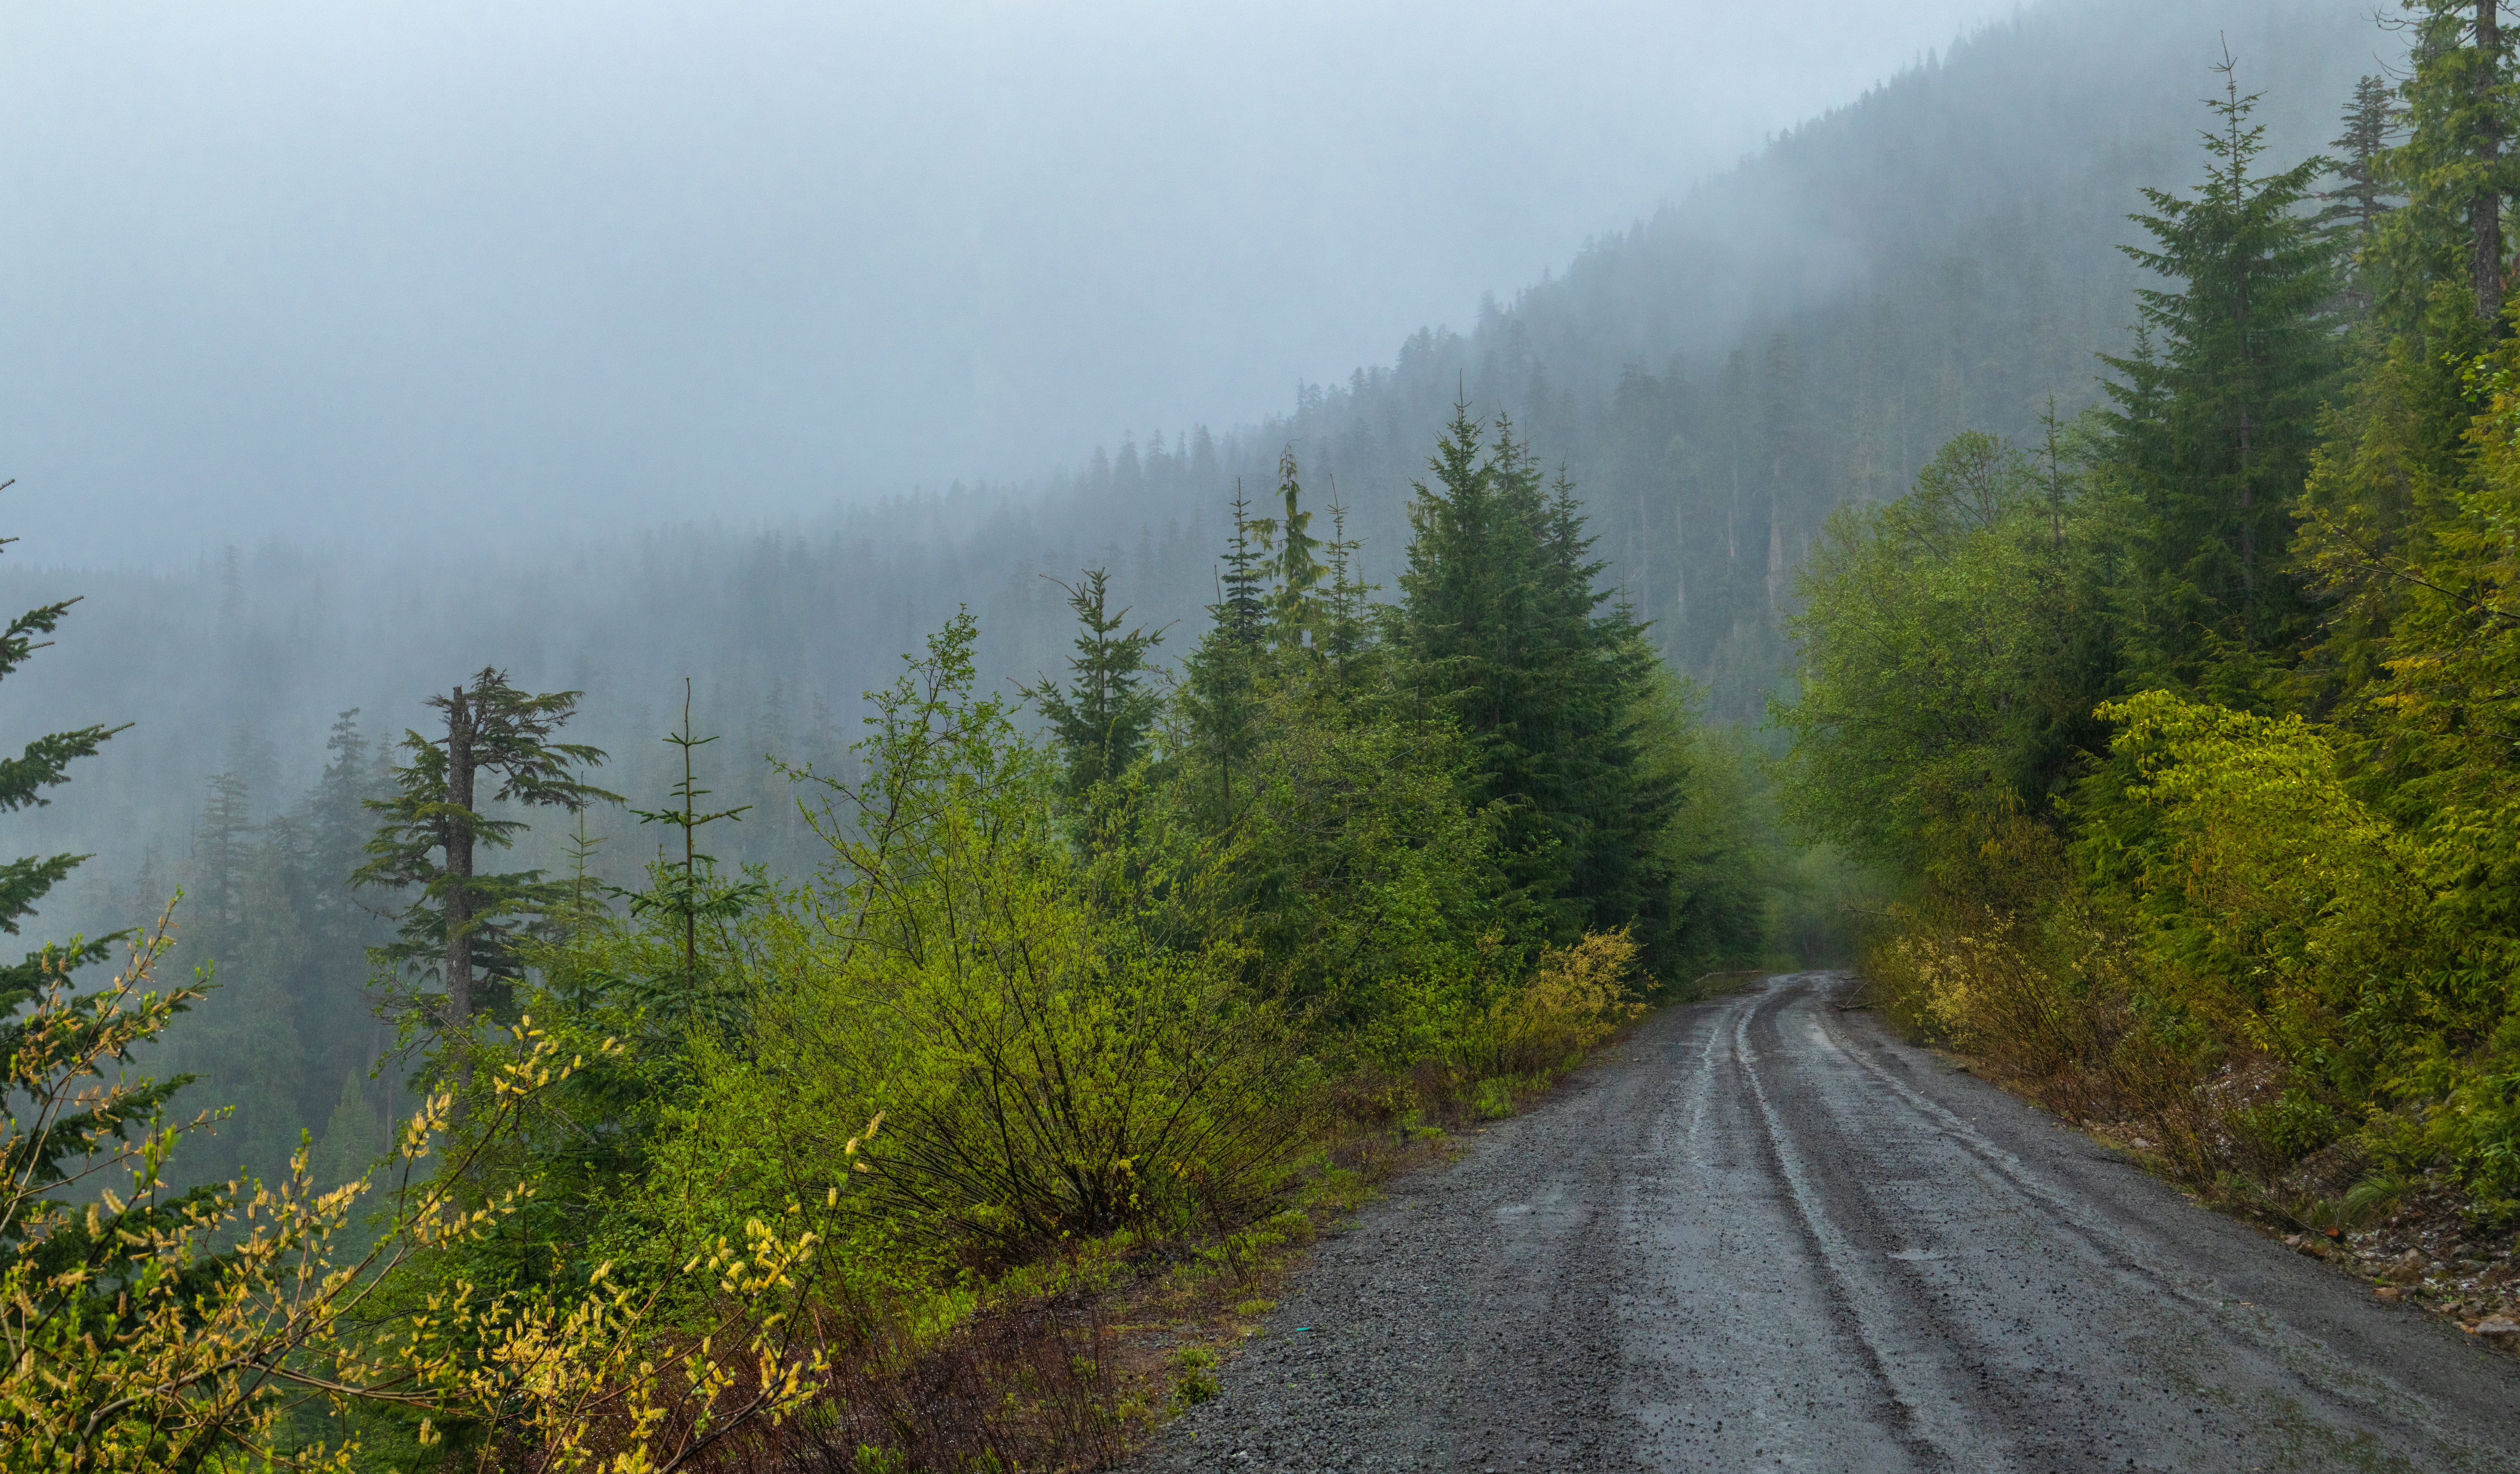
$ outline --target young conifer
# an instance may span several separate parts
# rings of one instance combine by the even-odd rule
[[[1162,631],[1133,628],[1121,633],[1130,609],[1108,610],[1107,569],[1083,569],[1076,585],[1059,584],[1079,621],[1068,688],[1045,677],[1022,691],[1048,720],[1064,762],[1063,792],[1071,802],[1083,802],[1098,786],[1120,777],[1141,757],[1161,702],[1147,681],[1152,670],[1146,656],[1161,641]]]

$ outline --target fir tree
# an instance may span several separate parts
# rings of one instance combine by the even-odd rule
[[[1479,425],[1459,403],[1430,462],[1434,484],[1417,483],[1411,513],[1413,531],[1396,631],[1410,681],[1421,698],[1457,722],[1476,754],[1475,799],[1502,816],[1502,863],[1522,911],[1544,937],[1564,941],[1586,925],[1626,925],[1650,885],[1641,844],[1668,819],[1669,797],[1641,785],[1633,734],[1655,663],[1627,608],[1600,611],[1611,596],[1597,585],[1600,570],[1571,486],[1563,477],[1549,491],[1538,464],[1503,418],[1482,454]]]
[[[1045,677],[1021,691],[1046,717],[1064,762],[1063,792],[1071,802],[1082,802],[1099,786],[1124,774],[1141,757],[1161,703],[1146,678],[1153,672],[1146,658],[1163,634],[1139,627],[1120,633],[1130,610],[1108,611],[1107,569],[1083,569],[1076,585],[1059,584],[1079,621],[1067,689]]]
[[[1309,639],[1318,645],[1327,611],[1319,587],[1328,571],[1318,556],[1323,542],[1308,532],[1314,514],[1301,506],[1302,491],[1297,461],[1290,446],[1282,450],[1279,466],[1282,517],[1253,519],[1247,523],[1254,541],[1264,552],[1274,549],[1275,557],[1267,566],[1272,588],[1267,602],[1272,642],[1281,648],[1303,647]]]
[[[157,1232],[173,1228],[212,1195],[210,1188],[178,1194],[163,1191],[151,1160],[148,1170],[100,1202],[87,1179],[100,1152],[157,1131],[165,1105],[194,1076],[180,1074],[151,1080],[134,1072],[131,1052],[200,993],[180,988],[143,1004],[149,1025],[133,1033],[76,992],[71,977],[135,934],[123,931],[43,946],[0,969],[0,1056],[39,1069],[45,1059],[90,1059],[23,1120],[30,1130],[8,1133],[0,1179],[22,1195],[21,1211],[0,1222],[0,1269],[35,1254],[38,1285],[68,1285],[67,1311],[98,1336],[112,1338],[124,1310],[117,1293],[134,1267],[131,1252]],[[69,781],[68,768],[128,726],[93,724],[35,737],[14,758],[0,758],[0,813],[18,813],[51,803],[46,791]],[[0,933],[17,936],[41,900],[89,856],[57,854],[0,863]],[[0,681],[16,674],[79,601],[73,598],[21,612],[0,633]],[[42,1224],[37,1209],[64,1206],[31,1195],[75,1189],[89,1202],[83,1221]],[[206,1254],[184,1272],[189,1283],[216,1273],[218,1257]],[[65,1304],[43,1305],[44,1314],[61,1313]]]
[[[1332,535],[1323,546],[1328,585],[1322,649],[1329,664],[1333,683],[1343,689],[1359,660],[1364,656],[1372,641],[1372,597],[1378,587],[1364,582],[1354,567],[1362,543],[1347,536],[1348,510],[1336,500],[1334,482],[1328,510],[1332,520]]]
[[[2501,215],[2504,201],[2520,187],[2520,161],[2505,151],[2514,129],[2516,101],[2511,83],[2514,38],[2500,23],[2498,0],[2408,0],[2412,69],[2402,86],[2409,137],[2386,156],[2386,174],[2407,193],[2408,203],[2379,238],[2388,265],[2389,304],[2401,332],[2422,317],[2433,286],[2448,285],[2459,291],[2469,312],[2493,334],[2501,332],[2506,267]]]
[[[2316,442],[2320,400],[2339,363],[2331,315],[2334,282],[2331,246],[2298,208],[2326,160],[2315,157],[2269,176],[2254,173],[2265,129],[2249,120],[2259,96],[2240,94],[2227,58],[2225,97],[2209,102],[2218,125],[2203,135],[2212,167],[2192,199],[2147,188],[2153,212],[2133,217],[2154,237],[2154,247],[2124,247],[2131,257],[2178,285],[2138,292],[2142,333],[2132,357],[2110,357],[2115,463],[2144,510],[2136,546],[2135,664],[2145,679],[2191,685],[2235,682],[2242,702],[2264,660],[2290,658],[2309,627],[2287,556],[2292,511]]]
[[[712,792],[698,786],[696,754],[717,737],[695,737],[691,723],[691,684],[688,677],[681,726],[662,739],[676,748],[681,774],[671,790],[672,805],[658,810],[631,810],[642,824],[662,824],[680,830],[681,856],[659,855],[647,891],[625,895],[633,916],[663,922],[677,936],[680,966],[673,978],[646,980],[636,1001],[666,1025],[677,1028],[703,1021],[722,1027],[732,1024],[737,994],[709,975],[700,962],[699,929],[703,921],[717,926],[738,918],[768,895],[768,883],[754,875],[733,883],[719,876],[716,858],[696,848],[699,829],[718,821],[739,822],[751,806],[742,804],[725,811],[705,811],[699,801]],[[585,911],[584,861],[589,849],[581,824],[573,856],[574,875],[559,905],[547,907],[582,923]]]
[[[1231,505],[1233,529],[1220,579],[1221,588],[1215,623],[1229,641],[1246,649],[1258,649],[1265,638],[1268,611],[1263,592],[1268,575],[1263,558],[1267,548],[1261,522],[1250,515],[1250,509],[1238,478],[1235,498]]]
[[[1233,528],[1219,580],[1218,599],[1208,606],[1211,626],[1184,662],[1183,707],[1191,740],[1205,768],[1216,775],[1219,788],[1213,796],[1229,816],[1237,809],[1237,775],[1248,764],[1256,737],[1255,727],[1260,707],[1260,665],[1269,627],[1262,550],[1238,480],[1232,506]]]
[[[2295,680],[2295,699],[2317,714],[2350,709],[2358,694],[2386,683],[2387,637],[2413,588],[2407,571],[2434,557],[2433,530],[2475,486],[2467,429],[2485,401],[2464,371],[2503,335],[2500,203],[2520,182],[2520,165],[2504,148],[2513,128],[2512,40],[2493,0],[2416,0],[2404,26],[2412,32],[2411,68],[2398,89],[2405,139],[2378,157],[2376,174],[2405,197],[2404,206],[2377,217],[2356,266],[2372,301],[2371,332],[2360,342],[2355,374],[2332,413],[2302,496],[2299,560],[2325,603],[2321,640]]]
[[[252,836],[250,790],[247,781],[233,771],[212,776],[197,831],[194,858],[201,899],[195,923],[225,941],[242,920],[240,903],[246,870],[255,857]]]
[[[441,1029],[467,1029],[481,1002],[474,983],[511,984],[522,974],[515,948],[524,926],[560,899],[537,871],[486,875],[476,871],[479,850],[511,848],[525,822],[484,814],[485,801],[578,811],[595,800],[618,801],[618,796],[581,781],[579,772],[606,760],[600,748],[552,740],[575,711],[579,692],[529,694],[511,686],[503,672],[489,668],[428,703],[446,715],[442,738],[408,731],[401,744],[408,760],[392,770],[396,793],[364,804],[385,820],[365,847],[369,860],[352,876],[359,885],[416,888],[419,893],[401,914],[398,939],[373,954],[382,966],[434,963],[442,1000],[436,1014]],[[498,780],[494,793],[477,792],[484,775]]]
[[[2354,96],[2342,112],[2343,130],[2333,142],[2335,185],[2315,197],[2326,203],[2313,218],[2348,270],[2343,302],[2357,318],[2370,312],[2375,294],[2365,276],[2371,268],[2366,258],[2385,218],[2395,210],[2402,195],[2386,175],[2386,158],[2404,114],[2385,78],[2368,74],[2359,80]]]

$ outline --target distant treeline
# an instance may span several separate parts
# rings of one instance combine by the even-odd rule
[[[95,759],[78,802],[9,817],[17,847],[98,855],[47,902],[46,925],[99,931],[126,924],[179,882],[200,893],[236,813],[264,826],[297,811],[324,782],[336,716],[348,709],[373,760],[464,674],[494,664],[526,689],[584,691],[578,733],[613,754],[608,785],[638,796],[661,791],[674,754],[663,742],[688,675],[731,802],[753,806],[716,849],[789,873],[817,850],[763,756],[845,772],[864,703],[960,605],[976,615],[975,672],[991,691],[1058,670],[1066,655],[1064,580],[1086,565],[1107,568],[1112,600],[1183,650],[1215,598],[1235,487],[1265,498],[1291,448],[1319,507],[1344,507],[1359,578],[1390,591],[1409,544],[1408,490],[1458,397],[1477,415],[1507,414],[1541,465],[1570,473],[1614,588],[1665,662],[1702,685],[1712,719],[1753,724],[1789,666],[1779,622],[1795,603],[1793,580],[1832,508],[1892,497],[1945,439],[1970,427],[2029,439],[2047,412],[2068,417],[2095,397],[2093,351],[2124,348],[2138,268],[2119,253],[2143,186],[2182,169],[2218,29],[2256,72],[2286,79],[2261,112],[2275,147],[2305,153],[2332,132],[2326,114],[2371,49],[2364,17],[2343,4],[2261,10],[2138,3],[2050,8],[1999,26],[1804,129],[1634,229],[1598,240],[1562,275],[1483,309],[1468,331],[1416,334],[1391,365],[1300,390],[1288,414],[1239,428],[1134,435],[1037,488],[951,486],[774,529],[702,522],[632,533],[593,525],[574,547],[522,544],[485,525],[470,557],[421,565],[374,549],[326,555],[279,546],[214,551],[187,571],[103,573],[0,562],[0,592],[21,603],[83,595],[59,659],[28,667],[16,741],[40,730],[30,712],[137,723]],[[618,810],[596,810],[594,873],[634,884],[652,848]],[[295,1094],[328,1111],[349,1064],[324,1032]],[[562,836],[547,826],[526,841],[531,862],[558,870]]]

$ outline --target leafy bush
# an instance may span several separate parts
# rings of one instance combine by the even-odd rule
[[[0,1134],[0,1436],[12,1467],[150,1471],[194,1465],[240,1448],[312,1469],[349,1470],[362,1454],[359,1435],[305,1437],[299,1414],[394,1412],[412,1420],[422,1450],[461,1437],[489,1450],[532,1449],[547,1468],[628,1468],[669,1464],[749,1423],[775,1421],[803,1406],[819,1360],[800,1351],[790,1319],[814,1238],[784,1224],[749,1223],[740,1250],[724,1240],[698,1244],[679,1273],[639,1285],[618,1281],[601,1265],[579,1286],[514,1291],[448,1276],[421,1286],[416,1314],[387,1314],[411,1270],[460,1254],[517,1208],[520,1190],[471,1203],[470,1176],[539,1096],[565,1082],[585,1062],[523,1021],[504,1061],[479,1071],[460,1118],[453,1092],[440,1092],[408,1125],[375,1177],[326,1188],[312,1179],[304,1145],[278,1184],[242,1180],[159,1203],[162,1167],[186,1126],[98,1130],[155,1088],[125,1072],[132,1056],[200,988],[149,989],[168,930],[162,921],[112,984],[75,996],[59,977],[15,1025],[5,1088],[25,1105]],[[363,1251],[337,1252],[361,1201],[380,1181],[393,1188],[386,1228]],[[97,1200],[80,1213],[49,1194],[92,1179]],[[450,1155],[431,1178],[416,1169],[442,1146]],[[101,1232],[100,1206],[115,1216],[112,1233]]]
[[[1179,894],[1212,883],[1201,871],[1118,846],[1082,854],[1055,817],[1056,768],[1015,734],[999,702],[971,694],[971,623],[964,616],[879,700],[862,783],[828,782],[824,828],[833,859],[821,884],[788,897],[758,928],[751,1033],[743,1050],[701,1047],[702,1097],[679,1119],[712,1145],[682,1160],[695,1171],[746,1162],[736,1196],[659,1187],[732,1215],[747,1193],[819,1197],[840,1158],[833,1123],[883,1114],[884,1130],[868,1145],[868,1215],[937,1251],[976,1243],[1001,1260],[1121,1228],[1156,1235],[1259,1213],[1306,1139],[1304,1096],[1312,1076],[1280,1007],[1238,987],[1243,951],[1233,939],[1171,924]]]

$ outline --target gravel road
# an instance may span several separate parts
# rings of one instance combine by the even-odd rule
[[[2520,1363],[2202,1208],[2049,1116],[1896,1040],[1868,1013],[1838,1008],[1854,985],[1845,974],[1795,974],[1656,1017],[1535,1111],[1483,1133],[1457,1166],[1408,1178],[1318,1252],[1258,1339],[1222,1373],[1222,1395],[1179,1419],[1131,1467],[1141,1470],[1587,1469],[2057,1470],[2520,1469]]]

